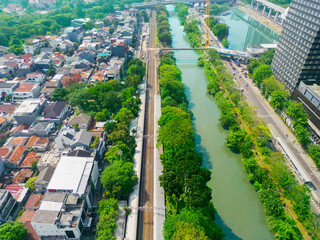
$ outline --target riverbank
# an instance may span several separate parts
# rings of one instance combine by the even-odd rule
[[[220,112],[215,102],[207,93],[207,78],[204,70],[197,65],[198,57],[195,51],[176,51],[175,56],[179,68],[182,72],[182,81],[185,87],[185,92],[189,101],[188,109],[193,113],[194,127],[196,131],[196,149],[201,152],[203,159],[203,166],[213,172],[212,179],[208,182],[208,186],[212,189],[212,197],[217,210],[216,221],[223,229],[226,234],[226,239],[267,240],[275,239],[274,238],[268,227],[262,205],[257,198],[257,194],[252,186],[247,179],[247,175],[242,164],[240,155],[234,153],[228,149],[225,143],[225,138],[228,132],[222,128],[219,122]],[[180,48],[190,48],[190,43],[179,22],[173,6],[167,6],[170,16],[169,21],[171,28],[176,30],[173,33],[173,47]],[[194,36],[191,44],[202,44],[198,40],[198,36]]]
[[[280,35],[282,30],[282,26],[276,23],[259,13],[247,7],[242,5],[238,5],[238,9],[246,13],[251,17],[265,26],[269,28],[275,32]]]
[[[318,238],[318,229],[315,227],[311,227],[311,222],[316,220],[310,211],[310,198],[307,189],[304,185],[300,185],[294,178],[285,163],[284,158],[280,153],[274,150],[273,144],[270,144],[270,134],[268,126],[258,117],[253,109],[249,106],[241,95],[238,84],[234,81],[233,76],[227,72],[227,68],[223,65],[218,54],[214,51],[209,51],[209,61],[204,59],[200,62],[204,69],[210,82],[208,86],[208,92],[215,97],[222,114],[219,119],[223,127],[231,130],[226,139],[228,146],[234,151],[242,154],[244,166],[249,174],[248,178],[258,193],[259,197],[265,208],[270,228],[274,232],[277,237],[287,235],[294,239],[310,239],[310,236]],[[287,226],[285,230],[278,227],[280,225]]]

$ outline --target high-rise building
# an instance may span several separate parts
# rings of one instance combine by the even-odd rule
[[[284,83],[287,88],[292,93],[301,81],[308,83],[313,83],[320,82],[320,11],[320,0],[292,0],[291,4],[284,23],[282,31],[272,64],[273,73],[278,80]]]

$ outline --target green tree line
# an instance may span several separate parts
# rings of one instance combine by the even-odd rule
[[[168,13],[166,10],[165,6],[160,4],[156,6],[156,13],[157,33],[157,37],[162,45],[167,46],[171,46],[172,42],[172,39],[170,27],[168,20]]]
[[[163,152],[160,157],[163,167],[163,171],[160,177],[160,183],[165,191],[167,209],[166,218],[164,226],[164,238],[172,240],[177,239],[221,239],[224,235],[219,225],[213,222],[215,218],[216,211],[211,200],[212,192],[207,183],[211,177],[210,171],[201,167],[202,159],[201,155],[195,149],[194,129],[192,125],[191,114],[188,110],[186,97],[184,91],[184,87],[181,81],[181,73],[175,64],[175,59],[165,54],[161,59],[158,69],[158,74],[161,93],[161,107],[162,114],[158,122],[160,126],[158,138],[158,145],[163,145]]]
[[[319,237],[319,229],[317,226],[319,219],[316,215],[312,214],[310,204],[310,193],[307,187],[298,183],[291,171],[287,166],[284,158],[282,154],[275,151],[270,140],[270,133],[268,127],[262,120],[257,117],[256,112],[245,102],[233,80],[233,76],[229,73],[223,64],[217,52],[212,50],[208,54],[208,58],[202,60],[206,74],[209,80],[208,91],[214,97],[221,112],[219,120],[224,128],[229,129],[229,133],[226,138],[227,146],[235,152],[242,154],[242,161],[248,173],[248,178],[257,192],[260,200],[263,204],[268,221],[270,229],[274,232],[277,239],[302,239],[305,233],[300,231],[291,215],[297,216],[297,221],[302,223],[309,235],[316,239]],[[290,209],[289,212],[285,209]]]
[[[281,82],[277,81],[272,74],[271,65],[272,59],[274,54],[274,50],[270,50],[265,52],[258,58],[251,59],[248,65],[248,70],[249,74],[255,83],[260,89],[265,98],[268,99],[272,107],[279,113],[284,112],[291,120],[292,128],[295,135],[297,139],[306,150],[314,161],[316,165],[320,168],[320,147],[312,143],[311,144],[308,128],[308,115],[302,104],[296,101],[291,98],[289,93]]]

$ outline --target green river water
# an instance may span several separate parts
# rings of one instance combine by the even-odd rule
[[[212,178],[209,184],[213,191],[213,201],[218,213],[216,220],[222,227],[227,236],[226,239],[265,240],[274,239],[272,233],[269,231],[264,210],[252,185],[248,181],[247,174],[242,164],[240,155],[235,154],[228,149],[225,143],[225,137],[228,132],[221,127],[218,120],[220,113],[214,100],[207,95],[206,90],[207,80],[203,69],[197,66],[198,55],[193,51],[176,51],[175,56],[177,60],[177,64],[182,72],[182,80],[186,88],[186,92],[189,102],[189,107],[192,111],[194,115],[194,123],[196,134],[197,149],[203,153],[203,165],[212,171]],[[169,22],[171,27],[173,38],[173,47],[186,48],[191,47],[175,12],[175,7],[170,5],[167,9],[169,13]]]

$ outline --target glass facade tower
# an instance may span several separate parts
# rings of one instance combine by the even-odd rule
[[[301,80],[306,83],[320,83],[320,4],[320,0],[292,0],[291,4],[284,23],[282,31],[272,64],[272,69],[276,79],[284,83],[287,89],[292,93]]]

